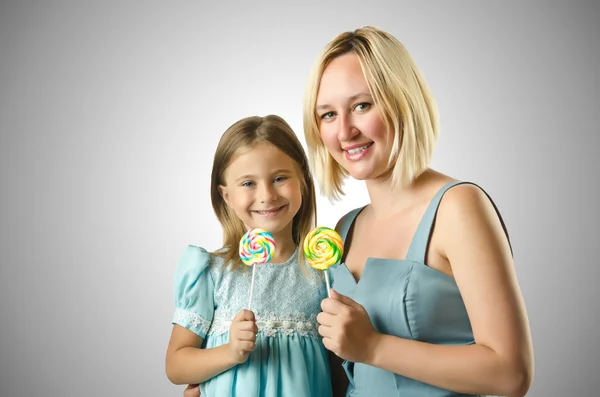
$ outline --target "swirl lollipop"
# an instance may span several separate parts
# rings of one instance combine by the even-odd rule
[[[327,287],[328,296],[330,296],[330,286],[327,269],[339,261],[343,254],[343,242],[340,236],[335,230],[325,227],[317,227],[310,231],[305,238],[304,243],[304,254],[307,261],[310,266],[316,269],[324,271]]]
[[[240,241],[239,248],[239,254],[243,263],[248,266],[252,266],[252,277],[250,291],[249,303],[248,308],[250,308],[252,300],[254,279],[255,277],[255,265],[267,263],[271,260],[275,247],[275,242],[272,234],[265,230],[257,228],[253,228],[246,232]]]

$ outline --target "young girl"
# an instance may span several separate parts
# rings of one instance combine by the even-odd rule
[[[184,252],[175,274],[175,312],[171,337],[166,356],[167,377],[175,384],[200,384],[201,396],[331,396],[330,371],[326,352],[317,331],[316,316],[320,311],[320,303],[327,294],[325,285],[318,272],[305,265],[298,248],[303,238],[315,224],[315,189],[304,150],[290,126],[278,116],[271,115],[264,117],[249,117],[236,122],[222,136],[214,157],[211,186],[212,206],[224,230],[224,245],[219,251],[211,253],[200,247],[189,246]],[[251,310],[248,310],[251,271],[238,258],[238,243],[247,229],[256,227],[270,231],[276,242],[276,249],[271,262],[259,266],[256,271]]]

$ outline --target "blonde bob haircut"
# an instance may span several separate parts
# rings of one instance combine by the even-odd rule
[[[246,117],[236,122],[225,131],[219,142],[214,156],[211,179],[211,199],[214,212],[223,228],[223,247],[218,251],[213,253],[224,258],[226,264],[231,266],[231,270],[237,269],[242,263],[239,257],[238,249],[240,240],[246,231],[244,224],[229,207],[224,200],[219,190],[219,185],[225,185],[225,173],[230,164],[241,154],[253,148],[260,143],[264,143],[272,145],[280,150],[292,159],[296,163],[301,185],[302,203],[298,212],[293,218],[292,237],[295,244],[300,245],[302,240],[315,225],[316,221],[316,197],[314,184],[306,154],[297,136],[287,122],[281,117],[274,115],[268,115],[264,117],[256,116]],[[302,250],[299,250],[299,262],[303,263]]]
[[[387,128],[395,133],[387,170],[391,172],[392,186],[406,186],[429,167],[438,135],[439,123],[437,105],[424,79],[411,56],[401,42],[390,34],[375,27],[366,26],[356,30],[341,33],[326,45],[311,69],[304,96],[303,123],[310,161],[323,195],[332,200],[338,200],[344,193],[342,189],[343,181],[348,175],[347,171],[340,166],[328,152],[321,139],[319,129],[320,121],[316,112],[316,102],[322,74],[332,60],[344,54],[353,53],[358,57],[371,94]]]

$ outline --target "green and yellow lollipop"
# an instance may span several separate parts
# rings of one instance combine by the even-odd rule
[[[328,296],[329,295],[330,285],[327,269],[338,262],[339,262],[343,254],[343,242],[340,235],[334,230],[326,227],[317,227],[310,231],[305,238],[303,247],[304,255],[309,265],[315,269],[324,271],[327,287]]]

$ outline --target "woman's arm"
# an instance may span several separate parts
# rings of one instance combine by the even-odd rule
[[[254,349],[257,329],[253,313],[247,310],[242,310],[235,317],[230,328],[230,339],[229,343],[213,348],[204,349],[200,348],[203,341],[199,336],[187,329],[178,325],[174,325],[166,356],[166,373],[170,381],[175,384],[200,384],[238,364],[246,361],[250,353]]]
[[[532,345],[525,308],[516,277],[508,242],[492,204],[482,191],[474,186],[457,186],[448,191],[440,206],[436,226],[440,244],[450,264],[468,312],[476,344],[466,346],[435,345],[377,333],[373,328],[363,307],[348,298],[335,293],[336,298],[323,301],[324,312],[319,315],[319,322],[325,321],[326,326],[321,329],[327,347],[342,357],[351,361],[362,362],[414,379],[446,389],[464,393],[524,396],[531,385],[534,370]]]

